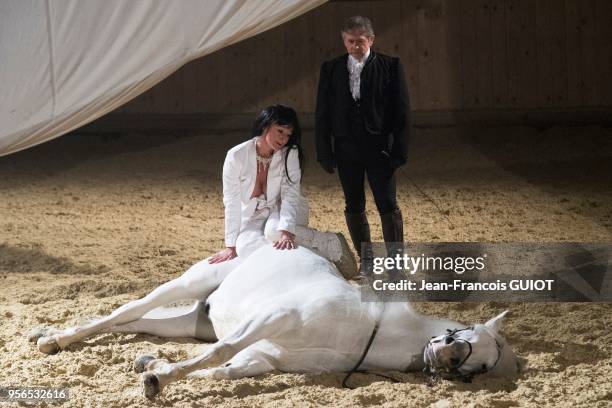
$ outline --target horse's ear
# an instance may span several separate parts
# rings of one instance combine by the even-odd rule
[[[510,310],[505,310],[505,311],[501,313],[497,316],[491,319],[485,323],[485,326],[491,329],[495,332],[499,332],[500,328],[501,330],[501,325],[502,321],[506,315],[509,311]]]

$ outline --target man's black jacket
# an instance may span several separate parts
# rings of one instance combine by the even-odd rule
[[[372,49],[361,74],[360,89],[361,111],[367,134],[366,150],[376,154],[381,152],[388,153],[392,167],[398,167],[406,162],[409,133],[409,98],[402,64],[398,58],[375,53]],[[315,128],[317,159],[324,167],[330,167],[334,162],[332,138],[348,142],[352,138],[350,122],[350,111],[353,100],[349,87],[349,74],[347,66],[348,54],[322,63],[317,98]]]

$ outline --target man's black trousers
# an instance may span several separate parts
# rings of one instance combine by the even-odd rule
[[[384,157],[380,160],[360,160],[354,157],[343,158],[341,152],[337,152],[337,167],[340,180],[344,192],[345,198],[346,212],[350,214],[362,213],[365,209],[366,202],[365,191],[365,177],[367,177],[371,190],[373,194],[376,206],[380,214],[386,214],[392,212],[397,208],[396,194],[396,182],[394,172],[389,163]],[[370,154],[376,154],[380,152],[373,152]]]

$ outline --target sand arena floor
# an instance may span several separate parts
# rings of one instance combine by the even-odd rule
[[[350,390],[341,389],[342,374],[304,375],[278,373],[255,378],[232,381],[184,380],[168,386],[157,400],[150,402],[140,396],[138,376],[130,370],[134,357],[153,352],[173,360],[184,359],[207,345],[192,339],[162,339],[145,335],[105,333],[53,356],[42,355],[24,337],[31,328],[38,325],[71,326],[86,318],[106,314],[128,301],[141,296],[222,247],[223,214],[220,173],[225,150],[245,138],[245,134],[230,133],[182,137],[125,135],[121,136],[71,135],[0,160],[0,385],[70,387],[71,398],[64,407],[220,406],[282,406],[489,407],[597,407],[612,406],[611,366],[612,362],[612,304],[561,303],[553,304],[439,303],[416,305],[423,312],[467,322],[484,321],[508,307],[512,310],[503,332],[519,354],[528,360],[528,367],[517,379],[499,380],[477,378],[472,384],[445,382],[429,387],[423,374],[391,373],[404,382],[394,384],[375,376],[356,375],[352,381],[361,388]],[[564,128],[539,131],[529,128],[416,130],[409,164],[399,173],[398,194],[404,214],[408,241],[559,241],[610,242],[612,237],[612,130],[597,128]],[[305,132],[308,162],[302,188],[311,202],[311,224],[318,229],[345,231],[342,196],[337,179],[320,171],[314,161],[312,133]],[[381,239],[380,222],[370,198],[368,209],[375,239]]]

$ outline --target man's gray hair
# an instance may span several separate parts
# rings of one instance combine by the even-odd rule
[[[346,19],[341,29],[341,33],[361,32],[365,32],[366,36],[370,37],[374,37],[374,32],[371,21],[367,17],[359,16],[353,16]]]

